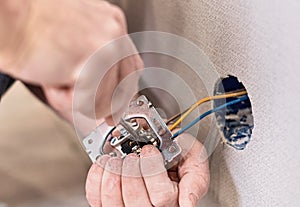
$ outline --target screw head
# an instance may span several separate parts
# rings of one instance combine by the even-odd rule
[[[140,100],[138,100],[137,103],[137,105],[142,106],[144,103],[144,101]]]
[[[176,151],[176,147],[172,145],[172,146],[169,147],[168,150],[170,153],[174,153]]]

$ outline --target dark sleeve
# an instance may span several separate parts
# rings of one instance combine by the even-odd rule
[[[2,96],[7,90],[14,82],[14,79],[13,79],[7,75],[3,74],[0,73],[0,100]]]
[[[1,98],[1,97],[9,88],[14,82],[15,80],[7,75],[0,73],[0,100]],[[27,88],[40,100],[46,104],[48,105],[47,99],[46,98],[42,90],[39,86],[36,86],[24,83]]]

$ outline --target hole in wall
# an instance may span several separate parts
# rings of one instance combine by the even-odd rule
[[[217,125],[220,131],[221,136],[223,141],[227,144],[238,150],[242,150],[245,149],[251,139],[252,131],[254,127],[254,120],[252,112],[252,106],[249,97],[243,101],[229,106],[215,113],[216,117]],[[214,93],[216,95],[220,94],[237,92],[242,91],[247,91],[243,83],[239,81],[237,77],[230,75],[226,77],[222,78],[216,83]],[[226,98],[226,100],[214,100],[214,107],[221,106],[225,102],[227,103],[231,101],[236,100],[241,97],[234,97],[230,98]]]

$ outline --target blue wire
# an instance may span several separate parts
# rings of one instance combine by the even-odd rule
[[[231,105],[244,101],[248,99],[248,96],[246,95],[242,96],[242,97],[232,101],[226,103],[215,108],[204,113],[194,120],[180,130],[175,133],[171,138],[173,139],[175,138],[186,131],[190,128],[196,124],[201,120],[207,116]]]

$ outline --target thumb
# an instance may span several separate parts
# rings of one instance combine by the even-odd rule
[[[183,159],[180,164],[178,170],[179,180],[180,178],[179,187],[179,203],[180,207],[195,207],[200,199],[207,193],[209,185],[209,181],[210,179],[208,162],[206,154],[205,149],[202,144],[198,141],[192,136],[188,134],[184,134],[177,140],[182,149],[184,154]]]

